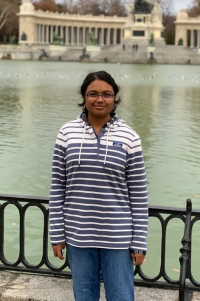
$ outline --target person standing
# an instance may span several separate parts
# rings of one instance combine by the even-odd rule
[[[110,74],[104,71],[88,73],[81,86],[82,103],[78,105],[83,108],[82,114],[75,120],[65,123],[61,128],[57,136],[54,152],[52,167],[52,176],[49,205],[50,238],[53,250],[54,256],[63,260],[62,250],[66,247],[73,280],[73,288],[75,301],[98,301],[100,297],[100,277],[102,273],[107,301],[134,301],[134,273],[133,266],[142,264],[147,250],[148,206],[148,201],[145,169],[140,138],[138,134],[123,121],[115,112],[117,106],[120,102],[120,98],[116,99],[120,89]]]

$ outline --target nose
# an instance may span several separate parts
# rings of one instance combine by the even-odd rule
[[[97,101],[99,102],[103,102],[103,98],[101,94],[99,94],[98,97]]]

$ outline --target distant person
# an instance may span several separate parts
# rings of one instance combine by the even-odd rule
[[[125,44],[123,44],[123,52],[125,49]]]
[[[137,133],[126,124],[115,112],[117,106],[120,102],[120,98],[117,98],[119,88],[109,73],[103,71],[89,73],[84,80],[80,88],[82,100],[81,105],[83,112],[77,119],[66,123],[62,126],[58,134],[54,150],[49,207],[50,237],[54,255],[63,260],[62,250],[66,248],[73,279],[73,290],[76,301],[98,301],[100,297],[100,274],[103,278],[107,301],[134,301],[134,272],[133,265],[141,265],[145,257],[147,248],[146,243],[148,220],[148,201],[145,169],[140,138]]]
[[[138,50],[138,44],[136,44],[135,47],[136,53]]]
[[[132,47],[133,49],[134,51],[135,49],[135,45],[134,43]]]

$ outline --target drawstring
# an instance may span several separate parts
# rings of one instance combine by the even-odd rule
[[[108,148],[108,141],[109,135],[110,127],[108,127],[107,136],[106,147],[106,151],[104,161],[104,168],[105,166],[107,156]]]
[[[79,156],[79,161],[78,162],[80,168],[80,164],[81,154],[82,148],[85,136],[86,128],[86,124],[84,124],[84,129],[82,142],[80,147]]]
[[[86,125],[85,123],[84,128],[83,137],[80,148],[79,155],[78,165],[80,166],[81,153],[84,140],[86,131]],[[106,161],[108,150],[108,142],[110,127],[108,127],[107,135],[106,144],[106,151],[104,161],[104,168],[105,166]]]

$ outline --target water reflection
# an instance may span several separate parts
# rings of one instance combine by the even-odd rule
[[[200,161],[199,146],[199,137],[200,131],[198,123],[200,111],[198,80],[198,68],[194,66],[187,68],[187,77],[184,66],[111,65],[70,63],[12,62],[2,62],[0,73],[1,80],[0,113],[1,130],[0,165],[2,172],[0,177],[1,193],[10,193],[47,196],[49,191],[52,155],[55,139],[58,130],[63,123],[73,119],[81,113],[77,105],[81,100],[78,90],[86,74],[91,71],[104,69],[110,72],[116,79],[121,88],[120,94],[122,102],[118,109],[118,113],[130,126],[136,130],[141,137],[148,177],[148,187],[150,203],[180,207],[185,207],[185,198],[193,198],[193,206],[199,208],[199,179],[198,174]]]
[[[168,66],[103,64],[89,64],[45,62],[22,62],[2,61],[0,68],[0,187],[1,193],[41,196],[48,196],[50,184],[52,154],[57,133],[62,124],[77,117],[81,111],[77,104],[81,102],[81,97],[78,90],[84,78],[88,72],[104,69],[112,74],[121,88],[122,104],[117,108],[118,115],[122,118],[141,136],[148,179],[149,200],[151,205],[160,205],[174,207],[185,207],[185,198],[192,198],[193,208],[199,208],[200,192],[200,179],[199,175],[200,165],[200,130],[199,126],[200,112],[199,66]],[[151,262],[156,262],[160,251],[160,245],[155,243],[160,239],[149,235],[148,239],[150,247],[145,265],[145,271],[151,271]],[[170,236],[173,243],[173,248],[179,249],[176,232],[172,230]],[[151,233],[158,232],[158,223],[151,221]],[[12,213],[7,215],[7,222],[11,227],[14,215]],[[172,268],[177,268],[168,258],[170,273],[174,273]],[[173,227],[182,234],[182,225],[176,224]],[[36,247],[33,256],[37,262],[39,254]],[[40,217],[34,215],[34,223],[40,223]],[[152,274],[156,273],[159,265],[155,265]],[[169,249],[169,259],[173,250]]]

